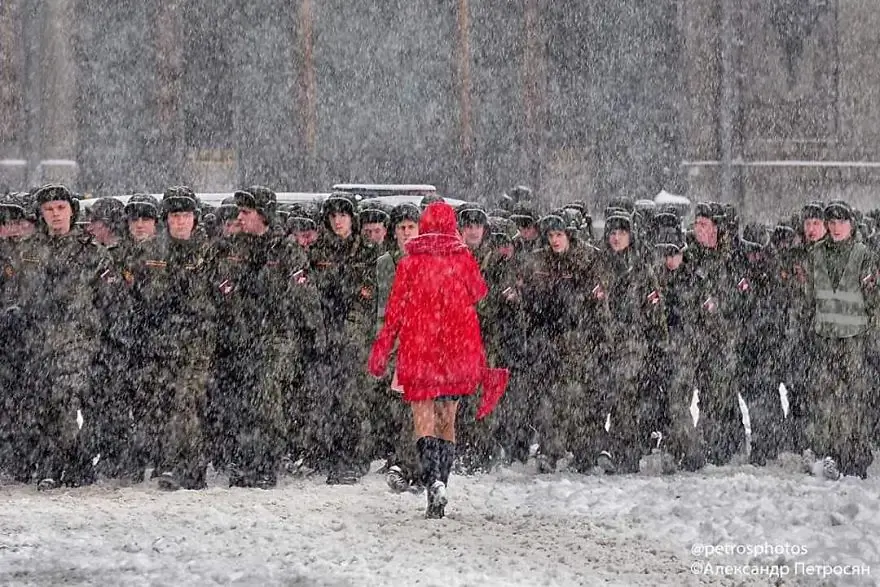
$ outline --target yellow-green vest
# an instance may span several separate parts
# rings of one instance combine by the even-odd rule
[[[827,338],[848,338],[862,335],[867,332],[869,323],[862,287],[860,271],[868,251],[864,244],[855,242],[837,288],[833,288],[827,265],[826,255],[822,246],[815,247],[813,251],[814,268],[813,273],[815,302],[814,331],[820,336]]]

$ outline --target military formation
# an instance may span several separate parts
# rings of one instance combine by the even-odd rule
[[[355,484],[380,459],[392,489],[403,491],[420,485],[408,413],[393,377],[376,381],[364,370],[405,244],[418,233],[420,213],[433,197],[387,209],[340,192],[317,204],[279,205],[273,190],[249,186],[211,209],[187,186],[170,187],[158,198],[144,194],[95,200],[85,215],[78,197],[62,185],[48,185],[28,192],[7,194],[0,205],[0,328],[0,472],[45,490],[88,484],[100,477],[140,482],[149,469],[164,490],[205,488],[209,464],[228,476],[230,486],[272,488],[284,472],[320,473],[329,484]],[[617,197],[604,210],[600,231],[583,201],[544,211],[528,187],[516,187],[491,208],[466,202],[457,209],[460,233],[482,270],[491,292],[478,308],[490,366],[510,369],[508,391],[491,417],[476,421],[478,395],[460,402],[456,470],[462,474],[535,457],[539,471],[634,473],[659,452],[665,472],[728,464],[738,452],[760,467],[785,450],[801,453],[827,477],[866,476],[878,430],[876,383],[880,361],[877,332],[877,214],[862,214],[842,201],[812,202],[778,224],[740,224],[735,208],[711,202],[697,204],[692,223],[675,207]],[[748,406],[751,435],[747,443],[739,398]]]

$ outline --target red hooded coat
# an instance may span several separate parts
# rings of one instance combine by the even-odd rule
[[[434,202],[426,208],[419,222],[420,235],[406,245],[407,254],[398,264],[387,307],[384,325],[372,347],[368,370],[377,377],[385,373],[395,341],[399,338],[397,361],[398,382],[404,389],[404,400],[409,402],[429,400],[441,396],[472,395],[484,376],[486,359],[475,305],[489,293],[476,261],[458,235],[455,211],[445,202]]]

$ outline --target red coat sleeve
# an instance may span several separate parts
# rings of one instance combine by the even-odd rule
[[[480,268],[472,254],[466,254],[464,264],[463,278],[465,279],[466,288],[470,296],[470,301],[471,305],[475,305],[488,295],[488,287],[482,275]]]

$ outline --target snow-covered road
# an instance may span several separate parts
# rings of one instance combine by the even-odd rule
[[[661,478],[636,476],[610,477],[561,475],[538,477],[523,468],[505,469],[490,475],[452,478],[447,519],[440,521],[423,520],[423,496],[389,494],[380,475],[370,475],[361,486],[326,487],[320,479],[287,479],[274,491],[226,489],[219,477],[207,491],[162,493],[150,482],[134,487],[103,485],[44,494],[20,485],[0,486],[0,585],[317,585],[474,586],[597,585],[773,585],[779,577],[743,574],[742,567],[789,569],[784,585],[880,585],[880,481],[847,479],[837,483],[802,475],[794,457],[761,469],[741,465]],[[819,575],[826,566],[851,573],[855,564],[863,575]],[[755,550],[776,550],[782,554],[748,554]],[[713,574],[701,574],[708,562]]]

